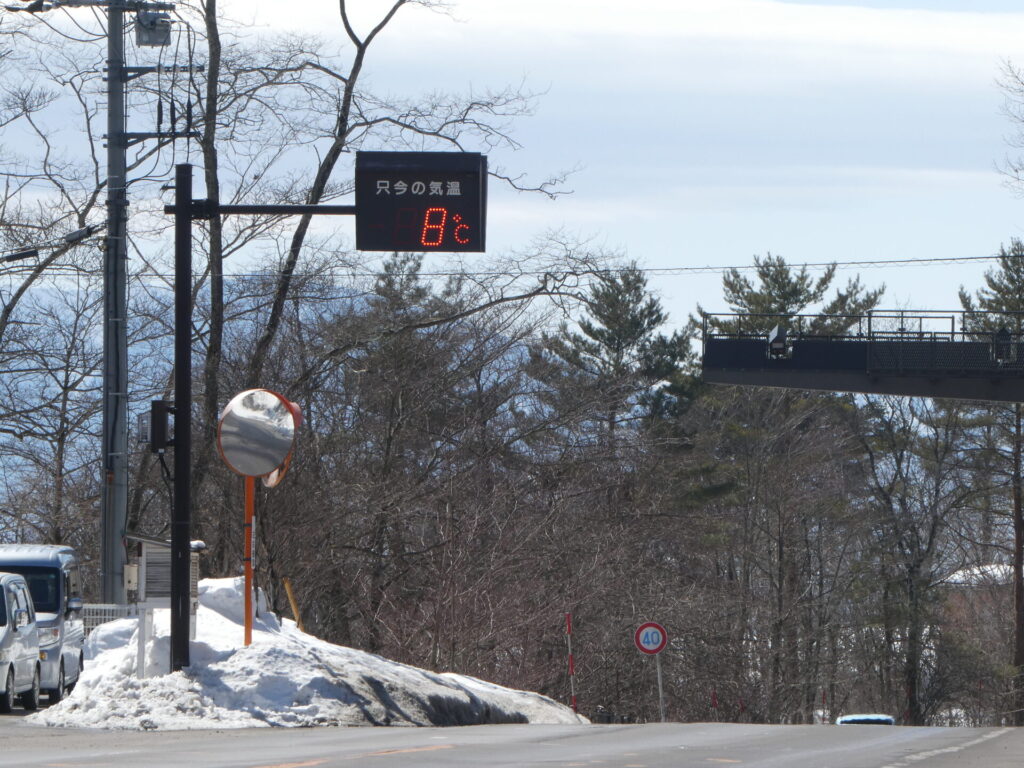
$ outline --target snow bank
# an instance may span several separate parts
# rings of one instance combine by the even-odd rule
[[[200,606],[196,621],[197,639],[190,644],[190,668],[169,674],[169,610],[155,612],[153,635],[145,650],[146,679],[135,676],[138,620],[124,619],[103,625],[92,632],[86,644],[86,668],[73,693],[58,704],[26,718],[37,725],[126,729],[213,729],[264,726],[393,725],[461,725],[491,723],[585,723],[568,708],[538,694],[513,690],[461,675],[435,673],[386,660],[379,656],[327,643],[298,630],[291,621],[279,622],[269,613],[255,623],[252,646],[243,647],[241,579],[204,580],[200,585]]]

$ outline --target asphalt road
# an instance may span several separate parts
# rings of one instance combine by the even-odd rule
[[[852,768],[1018,768],[1024,759],[1024,729],[911,728],[882,726],[766,726],[719,724],[695,724],[570,726],[518,725],[453,728],[346,728],[128,732],[41,728],[25,725],[20,717],[0,716],[0,766],[45,766],[54,768],[119,767],[232,768],[309,768],[337,766],[369,766],[373,768],[479,768],[494,766],[569,768],[600,766],[612,768]]]

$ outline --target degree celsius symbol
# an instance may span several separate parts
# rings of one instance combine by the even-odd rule
[[[634,636],[634,642],[637,648],[643,653],[650,655],[655,655],[661,652],[667,646],[667,634],[663,626],[655,622],[647,622],[640,625],[636,630]]]

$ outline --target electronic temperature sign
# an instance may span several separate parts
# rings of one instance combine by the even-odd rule
[[[477,153],[422,152],[357,152],[355,186],[356,210],[356,248],[368,251],[412,251],[483,252],[485,248],[487,157]]]

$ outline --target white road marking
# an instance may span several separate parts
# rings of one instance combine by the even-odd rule
[[[1012,728],[1005,728],[998,731],[987,733],[977,738],[959,745],[912,754],[905,757],[899,761],[882,767],[883,768],[905,768],[921,761],[941,755],[959,752],[1010,732]]]

